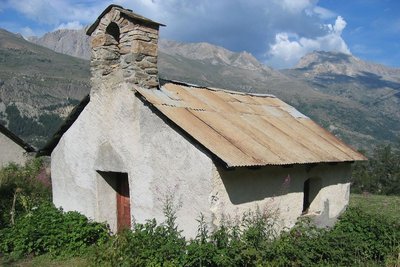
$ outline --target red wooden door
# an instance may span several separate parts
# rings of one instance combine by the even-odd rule
[[[131,225],[130,200],[129,189],[128,175],[125,173],[121,173],[116,177],[117,199],[117,231],[119,232],[124,229],[128,229],[132,226]]]

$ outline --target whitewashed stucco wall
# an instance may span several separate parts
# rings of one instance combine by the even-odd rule
[[[131,214],[135,222],[144,222],[148,219],[156,218],[158,222],[164,221],[163,210],[163,204],[167,196],[173,196],[175,206],[179,204],[177,224],[187,236],[194,237],[197,229],[196,219],[202,212],[207,219],[211,221],[210,198],[212,174],[212,160],[181,135],[165,123],[136,97],[133,91],[122,85],[117,87],[98,90],[92,95],[89,103],[72,126],[63,136],[52,154],[53,200],[56,206],[61,206],[66,210],[76,210],[91,218],[101,221],[108,220],[112,229],[116,230],[115,205],[115,196],[104,196],[107,191],[106,185],[97,171],[111,171],[128,173],[129,180],[131,207]]]
[[[288,168],[277,166],[268,166],[257,169],[241,168],[236,168],[233,170],[227,170],[220,168],[214,168],[214,174],[212,196],[212,205],[211,209],[214,214],[214,224],[218,225],[223,220],[235,218],[250,210],[254,210],[258,207],[262,211],[266,212],[277,219],[277,228],[282,229],[286,227],[292,227],[300,216],[302,215],[304,190],[304,182],[310,178],[321,178],[321,188],[311,204],[307,216],[312,216],[320,226],[332,225],[340,213],[344,210],[348,203],[349,197],[350,164],[345,163],[336,165],[320,164],[310,169],[303,165],[299,165]]]
[[[12,162],[15,163],[22,165],[26,163],[27,159],[27,155],[25,150],[24,149],[2,133],[0,133],[0,168],[5,166]]]
[[[314,218],[316,223],[321,226],[333,226],[336,221],[338,216],[343,212],[349,203],[350,191],[351,167],[351,163],[340,163],[335,165],[325,164],[321,164],[310,170],[308,177],[322,177],[322,187],[314,202],[311,205],[309,215]]]

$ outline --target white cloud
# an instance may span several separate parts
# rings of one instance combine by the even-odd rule
[[[35,36],[36,36],[36,34],[34,30],[33,30],[29,27],[23,27],[21,30],[20,34],[26,38],[26,37]]]
[[[329,24],[324,26],[329,30],[325,35],[314,38],[310,38],[300,37],[296,34],[291,34],[284,32],[276,34],[275,41],[270,47],[267,53],[269,57],[267,64],[280,68],[285,68],[290,67],[297,63],[300,58],[306,54],[315,50],[334,51],[350,54],[350,51],[347,45],[341,36],[342,32],[346,26],[345,20],[339,16],[336,20],[334,25]]]
[[[78,21],[70,21],[72,22],[62,23],[53,30],[66,29],[71,29],[78,30],[83,28],[85,26],[83,25]]]
[[[313,13],[320,17],[322,19],[330,19],[337,16],[336,13],[333,12],[327,9],[317,6],[315,6],[312,10],[311,14]]]
[[[338,34],[340,35],[346,26],[347,24],[345,20],[340,16],[338,16],[336,20],[334,25],[333,26],[334,33]]]
[[[113,3],[121,5],[147,17],[167,25],[167,27],[161,29],[161,37],[186,42],[207,42],[221,46],[234,51],[249,51],[260,59],[264,60],[268,48],[270,60],[266,63],[274,64],[275,62],[288,64],[300,55],[312,49],[337,49],[341,51],[348,51],[347,47],[340,34],[346,26],[345,20],[338,16],[334,24],[326,24],[326,20],[331,21],[335,14],[329,10],[318,6],[318,0],[199,0],[195,1],[173,0],[90,0],[32,0],[28,1],[14,0],[5,0],[8,8],[16,10],[38,24],[29,26],[33,28],[59,29],[63,28],[76,29],[94,22],[97,17],[109,4]]]
[[[306,9],[312,6],[312,4],[313,6],[315,1],[311,0],[276,0],[277,3],[286,10],[292,13],[297,13],[301,12]]]
[[[12,8],[23,14],[27,17],[42,24],[55,25],[68,21],[72,21],[77,20],[85,23],[94,20],[104,7],[101,3],[101,1],[95,2],[89,2],[89,4],[82,4],[85,3],[81,1],[53,0],[32,0],[28,1],[14,0],[7,0],[8,7]]]

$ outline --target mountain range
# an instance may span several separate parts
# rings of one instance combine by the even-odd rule
[[[261,63],[248,52],[233,52],[221,47],[206,43],[181,43],[169,40],[159,40],[159,76],[165,79],[178,80],[205,86],[218,87],[245,92],[273,94],[292,105],[342,139],[359,149],[370,150],[375,143],[396,143],[400,134],[400,69],[392,68],[364,61],[348,54],[316,51],[303,57],[294,68],[283,70],[275,70]],[[89,40],[84,30],[60,30],[46,34],[40,38],[29,38],[29,42],[17,35],[4,31],[0,31],[0,90],[0,119],[12,130],[37,146],[41,146],[71,109],[89,90]],[[43,131],[29,131],[29,127],[35,125]]]
[[[29,143],[38,146],[43,145],[59,126],[63,119],[69,112],[89,90],[89,62],[78,58],[54,52],[54,51],[27,41],[21,36],[0,29],[0,123],[6,125],[9,129]]]

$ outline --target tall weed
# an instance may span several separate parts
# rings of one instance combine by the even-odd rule
[[[15,164],[10,164],[7,166],[0,170],[0,229],[1,229],[15,223],[17,217],[31,211],[33,207],[37,206],[41,203],[51,200],[51,191],[48,185],[37,178],[43,166],[41,159],[33,159],[24,166],[20,166]]]

